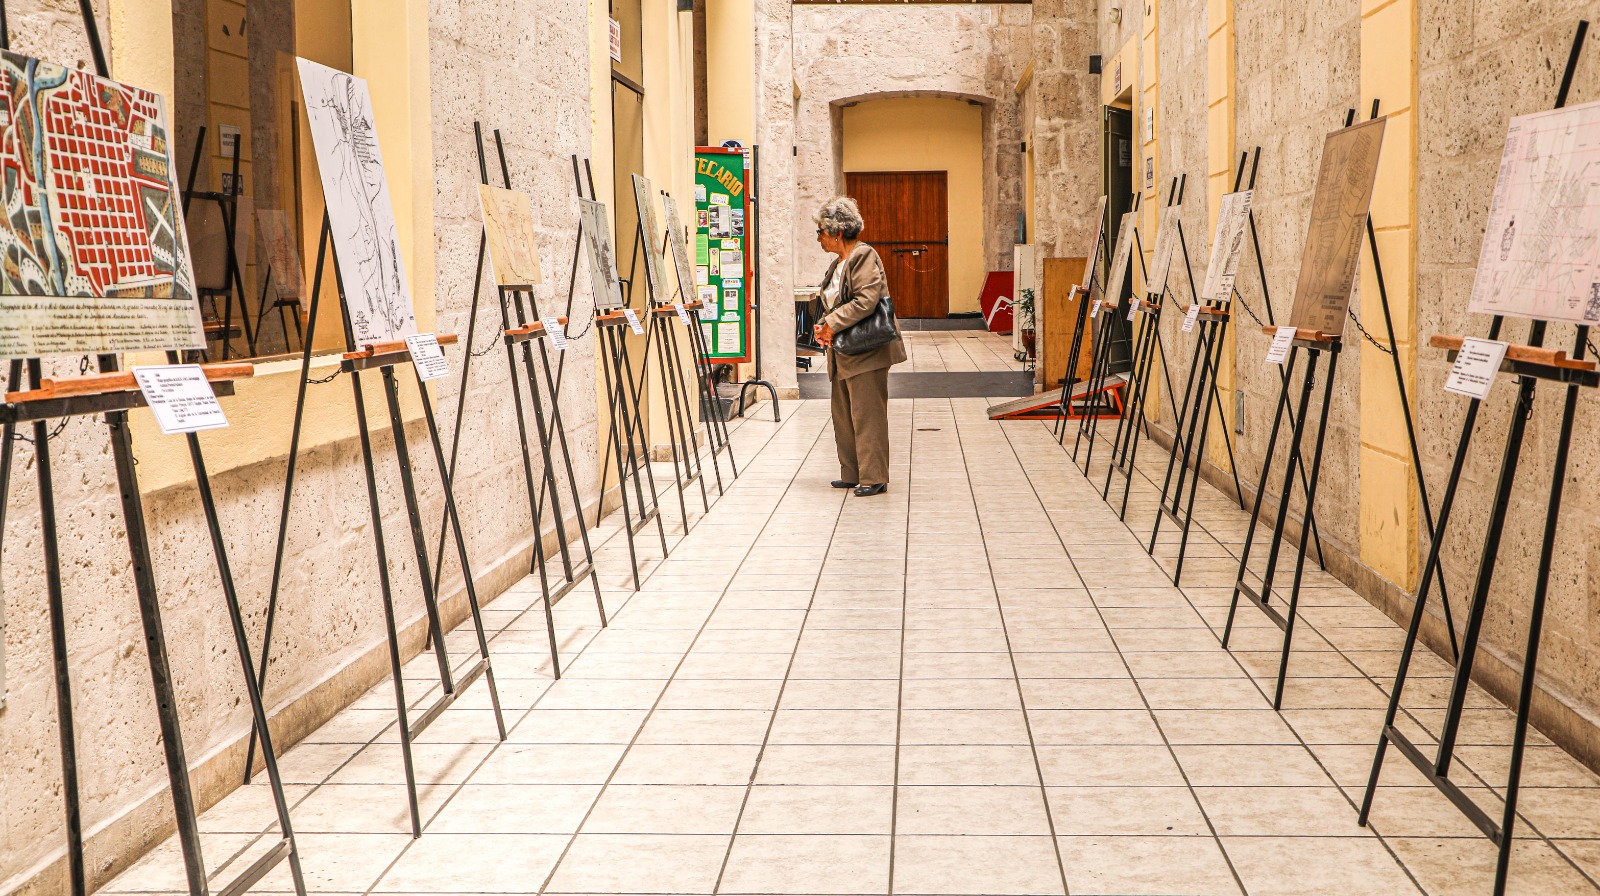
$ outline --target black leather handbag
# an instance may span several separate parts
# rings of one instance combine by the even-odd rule
[[[885,293],[867,317],[850,326],[835,333],[832,342],[832,348],[841,354],[854,356],[868,353],[883,347],[898,339],[899,335],[891,297]],[[846,276],[841,270],[840,275]]]

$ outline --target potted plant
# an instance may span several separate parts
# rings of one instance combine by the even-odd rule
[[[1027,360],[1031,361],[1036,357],[1035,296],[1033,288],[1025,288],[1020,291],[1018,298],[1013,306],[1015,326],[1019,327],[1022,342]]]

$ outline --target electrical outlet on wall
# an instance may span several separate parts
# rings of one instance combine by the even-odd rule
[[[1245,434],[1245,394],[1243,390],[1235,390],[1234,426],[1233,424],[1234,433],[1241,436]]]

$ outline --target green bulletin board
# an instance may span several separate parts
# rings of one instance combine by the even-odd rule
[[[695,268],[697,296],[704,304],[699,313],[706,338],[707,358],[724,363],[741,363],[751,361],[749,285],[752,264],[748,247],[748,158],[744,150],[701,147],[696,154],[695,201],[696,213]]]

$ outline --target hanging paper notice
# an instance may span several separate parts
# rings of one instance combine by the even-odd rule
[[[1104,300],[1095,300],[1090,307],[1089,318],[1092,320],[1096,318],[1100,310]]]
[[[543,317],[541,321],[553,348],[557,351],[564,351],[567,347],[567,341],[562,324],[557,316]]]
[[[623,313],[633,333],[637,335],[642,335],[644,331],[635,311],[630,308],[625,308]]]
[[[189,433],[228,427],[228,422],[202,369],[197,365],[167,365],[131,368],[137,382],[163,434]]]
[[[736,250],[729,251],[725,249],[720,251],[720,266],[724,272],[739,272],[743,270],[743,252]]]
[[[1281,326],[1278,327],[1265,359],[1265,363],[1281,365],[1285,362],[1298,328]]]
[[[446,376],[449,371],[448,363],[434,334],[414,334],[406,337],[406,343],[419,380],[426,382]]]
[[[1471,338],[1465,338],[1444,386],[1446,391],[1480,400],[1487,398],[1507,351],[1508,346],[1505,342]]]
[[[1181,329],[1185,333],[1192,332],[1197,321],[1202,305],[1194,304],[1187,309]]]
[[[716,351],[720,354],[731,354],[740,352],[741,345],[739,329],[735,326],[718,326],[717,331],[717,344]]]
[[[687,327],[691,325],[691,322],[688,310],[685,305],[680,303],[676,307],[677,313],[683,325]]]
[[[1134,321],[1142,306],[1138,301],[1130,301],[1130,306],[1125,319],[1130,322]]]

